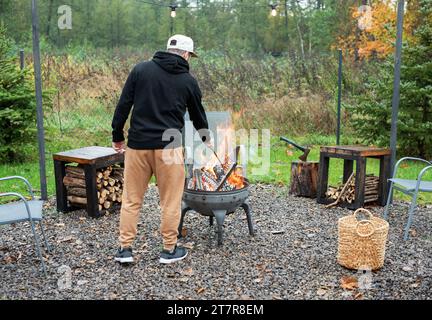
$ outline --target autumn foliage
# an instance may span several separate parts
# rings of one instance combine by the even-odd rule
[[[352,22],[349,26],[349,29],[346,36],[339,37],[337,44],[339,47],[345,49],[354,60],[384,59],[394,53],[394,46],[396,35],[397,5],[395,1],[387,0],[381,0],[379,1],[374,1],[368,6],[351,6],[351,12]],[[412,1],[413,4],[408,5],[404,21],[404,40],[411,42],[415,40],[412,34],[413,24],[415,17],[415,5],[416,1]]]

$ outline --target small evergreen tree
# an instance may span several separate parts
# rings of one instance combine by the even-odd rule
[[[11,56],[12,47],[12,43],[6,36],[6,29],[0,24],[0,122],[1,126],[0,131],[0,162],[7,162],[19,160],[24,158],[26,154],[25,147],[31,142],[35,142],[36,122],[36,113],[33,80],[32,82],[30,71],[26,70],[21,71],[13,56]]]
[[[420,2],[420,22],[414,33],[416,41],[409,44],[404,48],[402,59],[400,101],[398,125],[398,150],[404,155],[419,156],[425,158],[432,158],[432,2],[424,0]],[[353,124],[359,136],[365,143],[385,146],[389,144],[391,123],[391,107],[393,88],[393,64],[389,62],[379,69],[377,76],[365,83],[368,93],[361,97],[357,106],[352,106],[351,109],[354,115]]]

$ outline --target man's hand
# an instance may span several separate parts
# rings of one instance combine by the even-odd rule
[[[214,146],[212,140],[208,140],[205,142],[204,143],[210,150],[214,150]]]
[[[126,146],[125,141],[121,141],[123,142],[113,142],[112,145],[113,149],[118,153],[123,154],[125,152],[126,148]]]

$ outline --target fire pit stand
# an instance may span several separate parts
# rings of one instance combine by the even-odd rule
[[[252,216],[250,206],[247,202],[247,200],[249,193],[247,185],[245,188],[227,192],[209,192],[185,190],[183,197],[183,205],[181,217],[181,221],[179,227],[179,238],[181,238],[181,233],[185,216],[188,211],[193,210],[205,216],[208,216],[210,221],[210,225],[213,225],[214,218],[216,217],[218,238],[218,245],[222,245],[223,241],[223,226],[226,215],[234,213],[237,208],[241,207],[245,210],[250,235],[254,236],[254,230],[252,222]]]

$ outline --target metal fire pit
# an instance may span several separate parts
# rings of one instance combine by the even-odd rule
[[[224,192],[214,192],[198,191],[185,189],[183,197],[183,205],[181,217],[181,221],[179,227],[179,237],[181,237],[181,233],[185,216],[188,211],[193,210],[209,218],[211,227],[213,224],[214,219],[216,217],[218,238],[218,245],[222,245],[223,241],[223,226],[226,215],[234,213],[237,208],[241,207],[245,210],[250,236],[254,235],[251,210],[249,205],[246,201],[249,195],[248,184],[246,187],[239,190]]]

